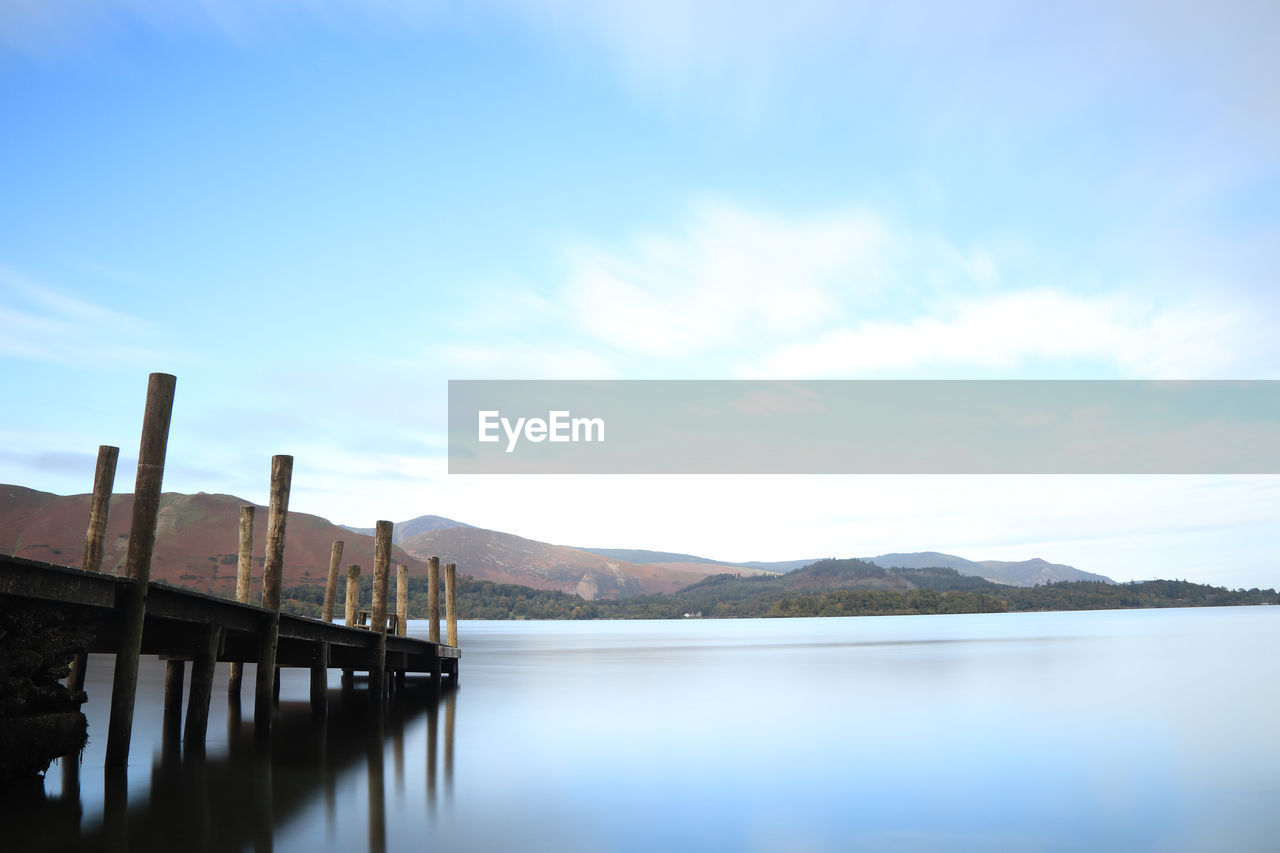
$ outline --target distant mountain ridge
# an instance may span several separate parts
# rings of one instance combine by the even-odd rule
[[[1013,562],[993,560],[973,561],[953,555],[929,551],[925,552],[883,554],[876,557],[866,557],[861,560],[886,568],[920,569],[929,568],[953,568],[961,574],[982,577],[995,582],[1018,586],[1032,586],[1063,581],[1093,581],[1114,584],[1113,580],[1105,576],[1080,570],[1068,565],[1052,563],[1039,558]]]
[[[406,539],[421,534],[456,527],[473,527],[468,524],[438,515],[422,515],[406,521],[394,523],[392,537],[393,544],[399,544]],[[375,528],[361,528],[348,525],[338,525],[344,529],[358,534],[371,536],[375,535]]]
[[[585,549],[551,544],[478,527],[441,516],[426,515],[393,526],[393,561],[406,564],[412,576],[425,572],[424,559],[433,555],[457,564],[459,573],[483,580],[576,594],[586,600],[669,594],[714,575],[780,575],[823,560],[727,563],[689,554],[638,549]],[[162,497],[152,573],[154,579],[226,596],[234,589],[239,507],[250,502],[231,495],[165,493]],[[66,565],[79,566],[88,518],[89,494],[62,496],[0,483],[0,552]],[[346,541],[342,564],[360,563],[367,575],[372,569],[373,537],[365,529],[339,526],[317,516],[290,511],[285,556],[284,585],[322,583],[327,575],[330,546],[334,540]],[[865,561],[883,568],[950,568],[963,575],[1026,586],[1064,580],[1112,581],[1105,577],[1039,559],[1018,562],[974,561],[934,551],[909,554],[886,554]],[[103,569],[117,572],[124,559],[133,495],[119,493],[112,498]],[[255,525],[255,575],[260,574],[266,523],[266,508],[260,508]],[[874,584],[902,582],[886,575],[865,579]],[[813,571],[798,578],[818,576]]]
[[[921,569],[930,568],[952,568],[962,575],[981,577],[995,582],[1018,586],[1032,586],[1057,582],[1081,580],[1116,583],[1106,576],[1080,570],[1069,565],[1053,563],[1037,558],[1022,561],[974,560],[934,551],[893,553],[855,559],[885,568]],[[639,549],[601,548],[582,548],[586,552],[641,564],[686,565],[727,566],[760,570],[772,573],[787,573],[820,562],[819,558],[800,560],[766,562],[752,561],[733,563],[687,554]]]

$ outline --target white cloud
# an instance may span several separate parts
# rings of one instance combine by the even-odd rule
[[[664,359],[679,359],[752,339],[762,343],[773,337],[803,334],[843,311],[845,296],[872,293],[883,288],[891,242],[883,224],[871,215],[852,211],[794,220],[719,203],[701,204],[679,234],[647,234],[616,250],[593,247],[578,248],[571,253],[571,270],[562,297],[572,322],[581,334],[621,349]]]
[[[904,322],[866,321],[830,330],[812,340],[786,344],[771,351],[758,362],[757,374],[763,377],[792,378],[863,375],[876,372],[921,370],[934,373],[978,368],[1015,372],[1035,361],[1063,365],[1082,361],[1109,367],[1130,378],[1205,378],[1237,375],[1250,368],[1236,358],[1231,346],[1237,335],[1249,332],[1250,324],[1235,306],[1197,304],[1190,301],[1155,307],[1121,295],[1078,295],[1046,287],[966,299],[935,313],[923,313]]]
[[[1160,289],[1101,278],[1095,271],[1055,272],[1063,284],[1043,284],[1040,271],[1051,267],[1026,246],[1006,253],[996,244],[957,245],[940,234],[904,227],[863,208],[789,217],[717,202],[698,204],[679,226],[663,232],[649,231],[615,245],[580,245],[569,252],[569,268],[557,299],[543,306],[549,322],[558,315],[560,330],[591,343],[591,352],[608,354],[624,375],[637,365],[649,375],[691,371],[756,378],[810,378],[912,373],[934,377],[971,374],[974,370],[1022,376],[1047,369],[1077,377],[1174,378],[1268,378],[1278,358],[1265,311],[1247,303],[1247,290],[1210,287],[1192,271],[1184,282],[1168,278]],[[1170,264],[1158,258],[1165,276]]]

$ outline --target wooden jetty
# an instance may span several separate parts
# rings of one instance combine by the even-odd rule
[[[341,669],[348,685],[357,671],[368,672],[370,693],[380,700],[393,696],[408,674],[428,675],[437,687],[443,677],[457,685],[460,655],[456,638],[456,593],[452,563],[445,575],[449,643],[439,642],[439,607],[432,607],[428,641],[403,635],[407,616],[404,573],[399,571],[396,613],[387,612],[392,524],[381,520],[376,526],[372,618],[363,628],[352,621],[358,567],[351,566],[346,604],[347,626],[330,622],[342,548],[336,542],[329,570],[323,621],[281,613],[279,604],[293,457],[276,455],[272,460],[270,498],[261,605],[249,602],[246,539],[251,543],[252,511],[242,513],[237,601],[149,581],[175,377],[156,373],[149,378],[125,577],[98,572],[117,449],[101,448],[83,570],[0,554],[0,606],[11,607],[37,606],[51,608],[93,636],[74,662],[69,686],[76,690],[83,681],[86,651],[116,655],[106,753],[107,767],[127,766],[139,654],[155,654],[166,660],[165,707],[172,712],[181,708],[187,661],[192,664],[184,743],[198,747],[204,744],[216,662],[232,662],[231,691],[238,698],[243,663],[256,664],[254,727],[268,733],[278,696],[279,667],[310,669],[312,709],[324,709],[329,669]]]

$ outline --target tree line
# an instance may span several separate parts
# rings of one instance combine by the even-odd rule
[[[570,593],[457,577],[460,619],[668,619],[694,615],[709,618],[882,615],[1112,609],[1277,604],[1280,598],[1274,589],[1233,590],[1180,580],[1159,580],[1122,584],[1088,581],[1066,581],[1031,587],[1015,587],[957,573],[954,569],[887,569],[854,560],[825,560],[784,575],[714,575],[672,594],[588,601]],[[323,604],[323,583],[291,586],[282,591],[282,608],[287,612],[318,618]],[[409,579],[409,618],[426,618],[428,603],[428,580],[417,576]],[[363,576],[359,587],[363,610],[371,608],[372,578]],[[345,606],[345,585],[340,583],[334,613],[342,614]],[[389,606],[394,610],[394,582]]]

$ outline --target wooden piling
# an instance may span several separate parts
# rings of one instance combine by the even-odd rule
[[[312,711],[316,713],[323,712],[327,707],[327,695],[329,652],[329,642],[319,642],[315,650],[315,654],[310,671],[310,700]]]
[[[216,623],[211,623],[206,629],[204,646],[193,662],[191,681],[183,740],[186,747],[202,749],[205,742],[215,668],[222,636],[222,627]]]
[[[344,540],[335,540],[331,547],[331,556],[329,570],[325,590],[322,609],[322,620],[326,622],[332,622],[340,562],[344,548]]]
[[[87,529],[82,569],[86,571],[97,572],[101,569],[105,535],[118,455],[118,447],[101,445],[98,452],[90,510],[89,524]],[[67,685],[71,691],[83,690],[88,654],[80,653],[72,660]]]
[[[91,500],[89,525],[87,531],[82,567],[86,571],[98,572],[101,568],[106,530],[118,456],[118,447],[103,445],[99,447],[95,472],[93,492]]]
[[[438,556],[430,556],[428,560],[428,608],[429,642],[439,643],[441,638],[440,629],[440,565]]]
[[[369,672],[371,693],[376,692],[379,697],[385,693],[385,660],[388,602],[388,577],[393,524],[389,521],[381,520],[376,522],[375,535],[374,570],[371,628],[379,634],[379,640]]]
[[[454,647],[458,646],[457,631],[457,604],[456,567],[455,563],[446,563],[445,568],[445,588],[447,608],[447,644]]]
[[[280,595],[284,556],[286,527],[293,461],[290,455],[277,455],[272,457],[272,467],[263,582],[262,606],[271,612],[263,631],[258,658],[255,691],[255,731],[265,732],[270,730],[273,702],[279,625]]]
[[[136,581],[125,591],[126,601],[120,644],[115,663],[105,763],[108,768],[122,768],[128,765],[138,667],[165,459],[176,381],[173,375],[152,372],[149,379],[138,462],[126,566],[128,576]]]
[[[345,605],[345,626],[354,627],[358,618],[360,566],[356,564],[349,564],[347,572],[347,583]]]
[[[408,600],[408,592],[407,565],[399,564],[397,568],[396,604],[397,624],[397,634],[401,636],[407,636]]]
[[[163,707],[166,715],[181,714],[185,675],[185,660],[171,659],[166,661],[165,670]]]
[[[242,505],[240,509],[236,594],[236,601],[248,604],[250,592],[252,563],[253,532],[255,509],[254,505]],[[243,674],[243,663],[233,662],[230,666],[228,690],[238,695],[241,689]]]
[[[236,598],[238,602],[245,603],[249,602],[251,582],[254,520],[256,507],[252,505],[242,505],[240,509],[239,524],[239,537],[237,571]]]

